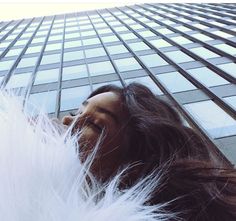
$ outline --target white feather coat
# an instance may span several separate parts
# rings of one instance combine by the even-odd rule
[[[68,131],[61,135],[45,114],[41,113],[37,121],[34,121],[29,115],[24,113],[22,103],[19,98],[1,93],[0,96],[0,220],[3,221],[127,221],[158,221],[170,220],[175,215],[165,212],[165,205],[148,206],[144,204],[156,184],[149,179],[141,182],[137,185],[127,190],[121,192],[117,187],[119,176],[118,174],[108,185],[101,185],[95,180],[88,185],[85,178],[88,174],[87,169],[89,162],[85,164],[81,164],[76,153],[76,142],[74,138],[67,136]]]

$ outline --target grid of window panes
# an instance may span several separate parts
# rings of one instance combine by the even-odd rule
[[[30,91],[30,98],[33,103],[40,106],[44,105],[47,112],[53,116],[60,117],[72,110],[76,109],[91,91],[104,84],[112,83],[120,86],[135,81],[149,86],[152,91],[162,98],[170,101],[189,123],[207,135],[211,140],[222,140],[234,136],[236,141],[236,48],[236,4],[145,4],[85,12],[75,13],[14,21],[0,23],[0,82],[8,88],[16,88],[23,92]],[[233,153],[226,148],[225,154],[230,157]]]

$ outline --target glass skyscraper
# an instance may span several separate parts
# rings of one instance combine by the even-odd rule
[[[102,85],[110,83],[121,86],[134,81],[145,84],[158,96],[173,105],[189,126],[193,127],[209,140],[213,148],[224,156],[232,163],[236,163],[236,44],[236,4],[141,4],[137,5],[115,8],[26,19],[4,22],[0,22],[0,79],[1,85],[6,87],[29,92],[30,100],[37,105],[44,105],[47,112],[52,116],[60,118],[72,110],[77,109],[82,100],[92,91]]]

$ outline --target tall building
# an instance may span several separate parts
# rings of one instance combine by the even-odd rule
[[[30,100],[39,105],[45,105],[46,111],[52,116],[61,117],[72,110],[77,109],[82,100],[93,90],[102,85],[109,83],[121,85],[134,81],[143,83],[161,98],[172,104],[178,111],[190,126],[198,130],[213,144],[214,148],[225,156],[231,163],[236,164],[236,62],[236,4],[143,4],[131,6],[43,17],[5,22],[0,22],[0,83],[7,88],[15,88],[30,92]]]

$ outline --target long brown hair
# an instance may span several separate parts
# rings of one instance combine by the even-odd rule
[[[119,95],[123,105],[129,116],[126,127],[126,145],[127,149],[124,158],[121,162],[121,166],[129,164],[136,164],[137,166],[132,167],[122,181],[121,187],[125,188],[132,185],[142,178],[156,171],[160,170],[164,171],[163,186],[154,192],[151,199],[148,203],[153,204],[174,200],[169,206],[170,211],[180,212],[179,218],[184,220],[199,221],[211,220],[227,221],[236,220],[236,170],[232,167],[219,161],[220,158],[212,150],[207,142],[196,132],[192,129],[185,126],[178,114],[169,104],[158,98],[145,86],[137,83],[132,83],[123,88],[112,85],[107,85],[99,88],[90,94],[89,98],[101,93],[111,91]]]

